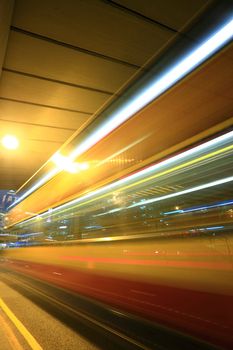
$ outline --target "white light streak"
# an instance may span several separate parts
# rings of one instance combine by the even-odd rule
[[[233,176],[229,177],[211,182],[201,185],[197,186],[178,192],[170,194],[163,196],[152,198],[148,200],[143,201],[143,206],[144,205],[145,205],[157,202],[168,199],[176,197],[190,193],[195,192],[212,187],[213,187],[226,183],[233,181]],[[126,208],[131,208],[139,206],[142,204],[142,202],[138,202],[134,204]]]

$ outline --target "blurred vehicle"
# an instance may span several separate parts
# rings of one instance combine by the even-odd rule
[[[232,188],[233,144],[233,132],[228,132],[129,174],[120,179],[106,183],[79,196],[63,204],[54,203],[54,207],[25,220],[19,222],[8,228],[8,233],[17,237],[15,246],[22,244],[28,247],[5,249],[6,263],[11,268],[75,292],[95,299],[147,319],[200,338],[214,344],[230,348],[232,341],[233,314],[232,309],[232,294],[233,290],[232,267],[233,192]],[[34,193],[37,203],[41,200],[39,191]],[[53,182],[50,182],[50,191],[54,192]]]

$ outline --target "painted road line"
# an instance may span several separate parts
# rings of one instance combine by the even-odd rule
[[[8,307],[2,299],[0,297],[0,307],[5,313],[8,317],[13,323],[19,331],[23,336],[27,342],[33,350],[43,350],[43,349],[36,340],[30,333],[22,323],[14,314]]]
[[[2,330],[4,334],[4,339],[5,337],[8,344],[7,348],[8,350],[10,345],[10,349],[15,350],[23,350],[23,348],[20,344],[12,329],[5,319],[1,314],[1,311],[0,314],[0,320],[1,330]],[[3,343],[4,343],[2,339],[1,341]],[[4,349],[4,344],[3,347]],[[2,347],[2,344],[1,345]]]

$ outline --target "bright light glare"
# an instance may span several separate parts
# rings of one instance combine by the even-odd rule
[[[60,171],[64,170],[70,173],[77,173],[77,172],[86,170],[89,168],[89,164],[86,162],[81,163],[75,162],[74,163],[70,157],[68,157],[64,156],[58,153],[56,153],[52,158],[52,160],[55,164],[58,170]]]
[[[85,170],[89,169],[90,166],[89,166],[88,162],[78,163],[77,162],[75,163],[79,169],[84,171]]]
[[[17,138],[15,136],[11,135],[5,135],[2,139],[2,144],[6,149],[13,150],[18,148],[19,146],[19,142]]]
[[[74,173],[76,172],[76,168],[74,163],[69,158],[62,155],[58,153],[56,153],[52,158],[52,160],[56,166],[60,171],[65,170],[70,173]]]
[[[108,121],[98,128],[70,154],[69,159],[72,161],[89,149],[99,141],[131,117],[137,112],[163,93],[186,75],[196,68],[231,40],[233,36],[233,18],[231,20],[202,44],[200,45],[167,72],[160,78],[155,77],[155,80],[150,85],[145,87],[143,91],[139,93],[127,103],[126,103],[116,112],[111,117]],[[27,191],[14,204],[20,201],[53,177],[59,170],[55,169],[49,173],[31,188]]]

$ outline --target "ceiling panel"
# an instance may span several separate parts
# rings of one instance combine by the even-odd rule
[[[1,154],[0,158],[1,160],[1,169],[3,169],[10,166],[14,168],[20,168],[24,167],[25,173],[29,173],[31,168],[37,167],[39,161],[47,161],[49,158],[45,159],[46,154],[42,151],[46,143],[46,149],[51,156],[56,150],[60,143],[51,143],[39,142],[33,141],[27,140],[23,140],[19,148],[14,152],[6,150],[4,155]],[[33,143],[35,147],[33,150]],[[27,164],[27,166],[24,165]],[[17,182],[17,177],[16,180]]]
[[[176,30],[180,30],[185,25],[207,4],[212,1],[206,0],[158,0],[154,1],[148,0],[116,0],[111,2],[122,5],[143,15]]]
[[[146,21],[136,16],[128,14],[121,10],[117,9],[108,2],[96,0],[89,1],[75,0],[66,1],[64,7],[64,0],[52,0],[48,1],[34,0],[17,0],[15,4],[15,9],[12,24],[16,27],[24,29],[28,31],[40,34],[47,37],[105,55],[121,60],[138,65],[142,65],[148,59],[170,39],[174,36],[174,31],[162,27]]]
[[[138,70],[134,67],[111,61],[56,44],[16,32],[11,31],[9,41],[4,67],[45,77],[75,84],[89,88],[106,91],[112,93],[121,87],[123,83]]]
[[[50,126],[67,129],[75,131],[84,123],[88,120],[91,114],[88,114],[66,111],[55,108],[51,108],[34,105],[26,103],[14,102],[15,101],[4,100],[0,98],[0,120],[9,120],[14,121],[20,123],[29,123],[45,125]]]
[[[50,106],[56,106],[69,109],[76,111],[84,111],[90,113],[95,112],[102,104],[108,100],[109,96],[108,94],[97,92],[56,83],[49,81],[34,78],[9,72],[3,71],[0,86],[0,96],[7,98],[36,103],[44,104]]]
[[[26,150],[23,145],[17,151],[13,152],[9,151],[5,153],[4,157],[0,156],[1,163],[1,167],[2,171],[8,167],[11,167],[17,169],[21,169],[23,164],[25,170],[25,174],[29,175],[32,170],[35,171],[39,169],[37,167],[38,161],[44,161],[45,156],[42,152],[38,153],[39,152],[33,152],[32,154],[31,150]],[[17,177],[15,176],[15,172],[12,174],[15,178],[15,182],[17,183]],[[25,165],[26,163],[27,165],[26,167]],[[43,145],[40,146],[43,147]]]
[[[14,128],[14,134],[18,136],[19,138],[28,139],[37,139],[54,141],[59,142],[64,142],[67,138],[71,136],[73,132],[72,130],[60,129],[55,128],[51,127],[40,126],[34,125],[30,125],[24,124],[22,129],[22,124],[13,123],[9,121],[1,121],[0,119],[0,126],[1,134],[9,134]]]
[[[49,140],[43,139],[38,139],[26,138],[28,139],[24,139],[21,143],[21,148],[23,147],[27,153],[29,150],[35,154],[38,154],[40,157],[39,153],[45,154],[44,149],[46,146],[46,152],[50,153],[53,152],[55,153],[57,150],[59,146],[63,144],[63,142]]]

